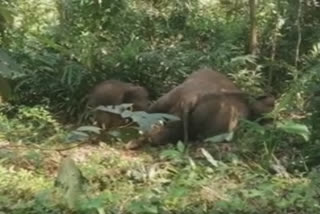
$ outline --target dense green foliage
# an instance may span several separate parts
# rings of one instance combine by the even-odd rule
[[[154,213],[318,213],[320,208],[319,184],[320,140],[319,84],[320,80],[320,0],[272,0],[258,1],[256,11],[258,39],[258,50],[256,55],[250,55],[249,46],[250,17],[248,0],[87,0],[2,0],[0,6],[0,212],[19,213],[69,213],[67,206],[51,184],[63,149],[59,150],[67,140],[69,132],[74,129],[76,122],[87,123],[84,119],[86,96],[94,85],[100,81],[113,78],[135,83],[146,87],[154,99],[178,84],[194,70],[206,66],[214,68],[227,74],[248,93],[255,96],[269,91],[277,96],[277,107],[271,115],[275,122],[269,126],[263,127],[253,123],[243,122],[236,133],[231,150],[224,151],[223,145],[212,143],[208,146],[211,154],[202,149],[199,155],[195,150],[182,146],[157,148],[128,155],[118,144],[77,148],[73,155],[87,180],[86,198],[82,204],[75,207],[78,213]]]

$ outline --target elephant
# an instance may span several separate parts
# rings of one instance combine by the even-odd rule
[[[98,84],[94,87],[92,91],[89,95],[88,102],[88,107],[93,107],[114,105],[118,105],[126,103],[132,103],[132,111],[146,111],[149,105],[149,94],[147,90],[143,87],[135,85],[130,83],[124,82],[117,80],[107,80]],[[125,122],[119,115],[108,112],[97,110],[94,115],[95,120],[101,128],[107,129],[118,126],[123,125]]]
[[[261,97],[255,100],[250,99],[250,97],[233,83],[227,76],[223,74],[208,68],[204,68],[194,72],[182,83],[167,93],[162,96],[148,108],[148,113],[166,113],[176,115],[182,119],[179,121],[174,121],[167,123],[164,127],[159,127],[147,134],[147,137],[138,139],[136,142],[129,142],[128,148],[134,147],[149,141],[153,144],[160,144],[177,141],[183,139],[185,143],[190,139],[198,139],[204,136],[210,136],[234,130],[237,126],[239,119],[255,119],[273,110],[275,101],[274,97],[270,95]]]

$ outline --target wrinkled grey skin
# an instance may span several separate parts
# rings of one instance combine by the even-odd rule
[[[187,142],[189,137],[188,118],[189,114],[197,103],[199,99],[207,94],[216,93],[242,93],[240,89],[236,87],[232,81],[227,77],[223,74],[212,70],[207,68],[204,68],[191,74],[184,82],[173,89],[166,94],[159,98],[148,110],[151,113],[155,112],[160,113],[167,113],[175,115],[181,118],[183,123],[183,131],[175,131],[178,133],[184,133],[183,137],[185,142]],[[181,127],[176,125],[175,127]]]
[[[211,95],[204,96],[200,99],[190,114],[189,118],[191,133],[198,139],[202,139],[210,137],[216,135],[232,131],[236,128],[238,124],[240,119],[247,119],[252,120],[256,119],[264,114],[272,111],[274,107],[274,98],[271,96],[262,97],[253,101],[252,103],[249,103],[247,95],[243,94],[209,94]]]
[[[159,98],[154,104],[149,107],[149,112],[166,113],[171,113],[179,116],[181,112],[181,105],[190,104],[192,107],[198,98],[206,94],[222,92],[242,93],[240,89],[236,87],[232,81],[223,74],[206,68],[200,70],[193,73],[181,84],[174,88],[170,91]]]
[[[247,95],[243,92],[225,75],[210,69],[205,68],[192,73],[184,82],[165,94],[149,107],[148,111],[152,113],[169,113],[180,117],[181,121],[170,122],[163,127],[157,128],[149,133],[147,139],[138,139],[139,142],[132,143],[137,145],[142,144],[148,141],[154,144],[162,144],[170,142],[175,142],[183,139],[186,143],[189,139],[199,139],[230,131],[237,128],[238,120],[242,118],[247,119],[254,119],[272,111],[274,106],[274,98],[270,96],[263,97],[250,103]]]
[[[133,111],[146,111],[148,107],[149,103],[149,96],[147,91],[145,88],[128,83],[116,80],[107,80],[102,82],[95,86],[89,96],[88,103],[88,107],[97,107],[101,105],[105,106],[112,105],[119,105],[125,103],[133,103]],[[101,111],[96,111],[94,117],[99,126],[107,129],[118,126],[124,124],[124,120],[118,115],[107,112]]]

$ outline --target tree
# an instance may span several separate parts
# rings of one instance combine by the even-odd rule
[[[300,49],[302,38],[301,20],[302,14],[302,6],[303,0],[298,0],[297,18],[296,22],[297,30],[297,41],[295,55],[295,67],[299,66],[298,65],[300,54]]]
[[[256,1],[254,0],[249,0],[249,4],[250,22],[250,33],[249,40],[249,53],[253,55],[257,55],[258,51],[258,39],[256,14]]]
[[[13,13],[9,6],[7,2],[6,3],[5,1],[0,3],[0,36],[3,37],[4,37],[4,35],[5,31],[9,24],[10,25],[13,21]]]

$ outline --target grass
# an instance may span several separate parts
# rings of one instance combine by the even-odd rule
[[[306,176],[292,175],[285,177],[271,174],[256,163],[237,161],[225,163],[221,161],[215,168],[204,158],[188,156],[182,157],[180,161],[162,159],[156,149],[145,151],[127,151],[118,146],[110,146],[103,144],[98,146],[86,145],[58,154],[52,151],[35,151],[33,147],[16,148],[12,147],[5,152],[7,157],[2,157],[0,168],[0,192],[1,204],[0,209],[16,213],[28,210],[34,212],[33,208],[41,209],[43,213],[57,213],[68,209],[61,200],[52,193],[57,170],[62,157],[69,156],[73,158],[88,181],[86,193],[90,200],[86,202],[88,207],[79,209],[87,210],[91,203],[98,203],[99,207],[103,207],[106,213],[315,213],[320,210],[319,201],[319,187],[311,177]],[[194,159],[192,165],[189,159]]]
[[[223,144],[210,144],[187,148],[182,144],[157,147],[146,147],[136,151],[127,151],[121,142],[115,143],[83,144],[72,149],[56,151],[56,148],[71,147],[61,140],[69,133],[61,126],[50,136],[44,126],[30,126],[15,120],[5,121],[7,125],[0,130],[3,134],[0,138],[0,212],[17,214],[24,213],[150,213],[235,213],[298,214],[320,213],[320,184],[319,177],[320,173],[315,170],[305,171],[293,171],[284,173],[280,171],[271,171],[263,157],[262,149],[254,151],[249,146],[245,148],[245,143],[231,143],[226,151]],[[85,196],[76,207],[70,208],[66,202],[66,195],[54,185],[61,162],[64,157],[71,157],[86,179],[84,183],[84,190],[81,194]],[[27,131],[19,131],[19,129],[26,129],[35,133],[36,139],[26,135]],[[9,135],[10,131],[16,131],[14,137]],[[248,142],[254,139],[248,138]]]

